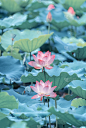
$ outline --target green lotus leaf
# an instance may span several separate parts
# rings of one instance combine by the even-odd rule
[[[26,126],[26,122],[17,122],[12,124],[12,126],[10,128],[27,128]],[[28,128],[29,128],[29,127]]]
[[[71,106],[73,106],[77,108],[80,106],[86,106],[86,100],[81,98],[77,98],[79,99],[75,98],[77,99],[72,100]]]
[[[75,126],[77,126],[77,128],[82,126],[86,126],[86,121],[80,121],[76,119],[73,115],[68,113],[69,112],[61,113],[60,111],[56,111],[54,107],[52,107],[47,111],[50,112],[52,114],[53,114],[58,117],[64,121],[69,123]]]
[[[3,51],[3,56],[12,56],[16,59],[22,60],[23,59],[21,55],[20,53],[19,55],[19,49],[15,48],[12,48],[12,54],[11,51],[11,47],[10,44],[4,53]]]
[[[81,60],[86,59],[86,46],[82,48],[79,48],[70,52],[67,52],[68,54],[78,60]]]
[[[69,89],[77,95],[81,97],[82,98],[86,99],[86,80],[83,81],[79,80],[76,80],[72,81],[69,85]]]
[[[33,128],[37,128],[42,126],[38,123],[39,122],[33,121],[35,120],[31,117],[29,121],[26,121],[27,125],[27,127]]]
[[[31,20],[26,20],[26,21],[22,23],[22,24],[17,27],[16,26],[13,28],[17,29],[15,28],[24,29],[31,29],[37,26],[38,24],[39,23],[34,20],[30,21]]]
[[[15,0],[18,5],[22,7],[25,7],[33,1],[31,0]]]
[[[0,92],[0,108],[6,108],[13,109],[18,108],[18,103],[15,98],[14,96],[10,96],[7,92]]]
[[[20,54],[18,52],[12,51],[12,55],[10,51],[10,53],[6,52],[3,52],[3,56],[11,56],[15,58],[16,59],[22,60],[22,58]]]
[[[31,52],[42,46],[45,42],[53,33],[49,34],[48,34],[40,36],[39,37],[32,40],[26,39],[22,39],[18,41],[17,40],[14,44],[14,47],[16,47],[25,52]]]
[[[6,117],[7,115],[4,114],[0,112],[0,120]]]
[[[68,9],[69,7],[73,7],[74,10],[79,10],[81,5],[86,1],[84,0],[59,0],[59,2],[63,5],[65,9]]]
[[[10,120],[6,117],[0,120],[0,124],[1,128],[5,128],[9,127],[14,123],[16,122]]]
[[[84,14],[81,18],[77,19],[78,18],[75,19],[73,15],[68,12],[64,12],[66,18],[67,18],[71,25],[78,27],[79,26],[85,25],[86,21],[86,14]]]
[[[63,98],[68,101],[69,101],[75,98],[77,95],[73,93],[72,95],[67,95]]]
[[[61,72],[59,76],[54,76],[50,77],[47,73],[45,73],[46,77],[46,82],[47,80],[52,81],[52,88],[53,86],[57,86],[58,87],[54,90],[57,91],[63,88],[73,80],[76,80],[74,79],[79,80],[81,79],[79,78],[78,78],[76,74],[70,75],[69,74],[65,72]],[[24,83],[32,82],[41,81],[39,80],[45,81],[44,77],[44,73],[40,72],[40,74],[39,72],[37,76],[33,76],[33,75],[29,73],[29,75],[25,77],[24,75],[22,76],[21,77],[21,81]]]
[[[70,24],[66,18],[65,17],[63,12],[57,13],[59,12],[52,12],[53,17],[52,22],[51,22],[53,26],[54,26],[58,29],[61,29],[65,27],[68,27]],[[58,18],[57,19],[57,17],[58,17]]]
[[[12,13],[18,12],[22,10],[22,8],[17,4],[15,0],[0,0],[1,4],[1,6],[9,12]],[[10,5],[10,6],[9,7],[9,5]]]
[[[5,18],[2,20],[0,20],[0,29],[3,29],[8,28],[14,26],[12,27],[17,27],[22,24],[22,23],[26,21],[27,17],[27,15],[23,15],[19,13],[17,13],[12,16],[7,17],[9,18]]]
[[[65,37],[61,40],[65,43],[70,44],[76,43],[75,44],[78,46],[82,46],[82,47],[86,46],[86,42],[82,39],[80,39],[82,38],[78,39],[74,37],[69,38]]]
[[[39,31],[30,30],[26,30],[22,31],[22,32],[16,29],[14,29],[9,31],[8,31],[3,34],[1,38],[2,47],[5,49],[7,49],[10,44],[11,46],[13,42],[12,41],[12,35],[15,34],[16,36],[14,39],[15,45],[14,43],[14,47],[18,47],[17,48],[22,50],[23,51],[30,52],[38,48],[45,43],[45,41],[54,33],[43,35],[44,34]]]

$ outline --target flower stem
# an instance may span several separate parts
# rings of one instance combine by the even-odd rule
[[[46,78],[45,69],[43,66],[44,72],[44,77],[46,83]]]
[[[51,128],[50,117],[49,115],[49,122],[50,128]],[[48,108],[49,106],[49,100],[47,96]]]
[[[31,60],[31,51],[30,53],[30,62]]]
[[[50,31],[50,24],[49,22],[48,31],[48,35]]]
[[[1,49],[0,51],[0,57],[1,55]]]
[[[57,110],[57,100],[55,98],[55,107]],[[58,128],[58,121],[56,116],[56,128]]]
[[[50,128],[51,128],[50,117],[49,115],[49,122]]]
[[[43,101],[45,106],[45,104],[44,97],[43,95]]]
[[[70,95],[70,89],[68,87],[68,95]]]
[[[11,50],[11,55],[12,57],[13,45],[13,41],[12,39]]]

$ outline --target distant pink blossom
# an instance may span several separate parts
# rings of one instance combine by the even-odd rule
[[[54,89],[58,86],[51,87],[52,83],[52,82],[49,81],[49,80],[44,83],[41,79],[39,83],[37,80],[34,88],[34,86],[30,86],[32,90],[36,92],[37,93],[39,94],[33,96],[31,99],[35,99],[40,97],[41,102],[44,95],[46,97],[50,97],[54,98],[58,95],[52,91],[54,91]]]
[[[52,20],[52,16],[50,12],[49,12],[46,18],[47,22],[51,22]]]
[[[75,12],[73,8],[71,7],[69,7],[68,12],[72,14],[73,15],[75,15]]]
[[[51,55],[51,52],[47,51],[44,55],[42,51],[38,51],[37,58],[33,53],[33,57],[35,61],[30,61],[28,64],[32,66],[36,69],[41,69],[41,67],[43,72],[43,67],[45,67],[47,69],[52,69],[53,67],[49,65],[52,64],[55,58],[55,55]]]
[[[50,4],[47,9],[48,10],[56,9],[54,8],[56,7],[52,4]]]

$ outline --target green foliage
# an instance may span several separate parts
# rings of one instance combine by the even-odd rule
[[[80,106],[86,106],[86,100],[81,98],[76,99],[72,100],[71,106],[73,106],[77,108]]]

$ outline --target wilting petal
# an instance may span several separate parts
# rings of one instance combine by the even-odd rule
[[[49,89],[49,93],[53,92],[54,90],[57,86],[55,86]]]
[[[57,94],[53,92],[49,94],[51,95],[49,97],[55,98],[57,95]]]
[[[38,93],[38,89],[36,87],[32,86],[30,86],[32,90],[36,92],[37,93]]]
[[[33,57],[36,62],[38,62],[38,61],[37,57],[33,54]]]
[[[45,61],[44,61],[40,59],[38,59],[38,61],[39,65],[44,66],[45,65]]]
[[[55,58],[55,54],[54,56],[53,54],[48,62],[48,65],[52,64]]]
[[[50,66],[47,66],[44,68],[48,69],[52,69],[54,67]]]
[[[40,97],[38,94],[36,95],[35,95],[30,99],[35,99]]]

